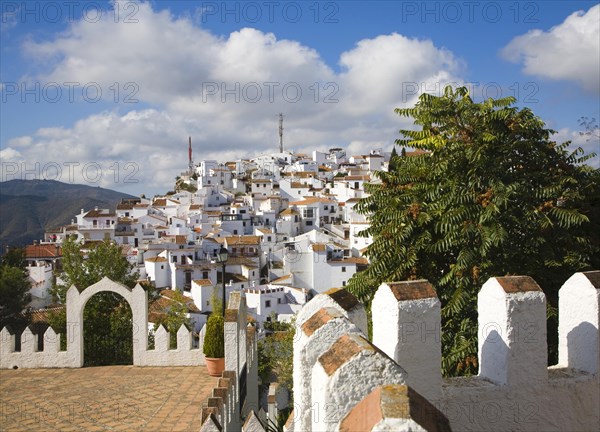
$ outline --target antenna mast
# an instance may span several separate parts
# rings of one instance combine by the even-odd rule
[[[188,146],[188,167],[191,175],[193,171],[192,151],[191,137],[192,136],[189,136],[188,141],[189,145]]]
[[[279,152],[282,153],[283,153],[283,114],[281,113],[279,113]]]

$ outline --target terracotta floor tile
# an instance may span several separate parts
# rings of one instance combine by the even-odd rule
[[[160,431],[169,430],[185,431],[200,429],[200,407],[218,380],[207,375],[206,367],[150,367],[111,366],[77,369],[36,369],[0,370],[0,431],[29,431],[78,430],[82,428],[101,431],[120,430]]]

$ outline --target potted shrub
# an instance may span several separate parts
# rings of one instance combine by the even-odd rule
[[[208,319],[206,326],[207,326],[204,339],[203,350],[209,375],[214,376],[220,376],[224,369],[224,319],[220,314],[213,312]]]

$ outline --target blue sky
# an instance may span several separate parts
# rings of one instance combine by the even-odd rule
[[[166,192],[187,162],[187,136],[192,136],[195,160],[247,158],[277,148],[277,112],[285,114],[285,147],[301,151],[341,146],[356,154],[375,148],[391,149],[398,130],[410,124],[392,113],[395,107],[411,106],[422,91],[438,94],[446,83],[470,83],[474,98],[516,96],[518,106],[528,106],[558,132],[557,140],[571,139],[589,151],[600,151],[598,142],[580,137],[579,117],[600,118],[600,7],[597,2],[561,1],[527,2],[506,1],[440,2],[403,1],[373,2],[352,1],[344,2],[215,2],[169,1],[135,2],[2,1],[1,5],[0,52],[1,109],[0,116],[1,181],[16,178],[47,178],[101,186],[136,194]]]

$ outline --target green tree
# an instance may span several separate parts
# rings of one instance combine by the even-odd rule
[[[52,293],[54,297],[64,303],[66,299],[66,293],[71,285],[75,285],[78,289],[82,290],[106,277],[132,288],[140,274],[132,272],[133,266],[122,255],[120,246],[109,240],[105,240],[97,244],[87,247],[73,239],[69,238],[63,242],[62,249],[63,253],[62,264],[63,273],[59,276],[64,283],[53,286]]]
[[[91,297],[84,310],[84,359],[86,365],[100,365],[124,363],[132,363],[132,313],[127,301],[117,294],[110,292],[103,292]],[[133,266],[121,255],[121,247],[111,241],[106,240],[90,247],[85,246],[73,239],[68,238],[62,245],[63,257],[63,272],[60,277],[64,283],[54,285],[52,295],[63,304],[66,300],[66,292],[71,285],[75,285],[80,291],[106,277],[132,288],[138,277],[138,272],[132,272]],[[57,331],[62,333],[66,332],[66,313],[64,310],[49,316],[50,325]]]
[[[258,370],[262,383],[268,385],[268,383],[275,381],[287,388],[291,394],[293,387],[293,344],[295,333],[295,328],[294,323],[274,322],[274,317],[270,324],[264,323],[265,329],[273,330],[273,333],[258,341]]]
[[[31,296],[29,292],[31,286],[27,276],[27,272],[20,268],[2,264],[0,267],[0,330],[5,326],[9,326],[15,331],[24,327],[27,323],[26,313],[27,305],[31,300]]]
[[[24,269],[26,265],[25,254],[25,248],[11,248],[0,258],[0,265],[5,266],[14,267]]]
[[[356,208],[361,213],[369,216],[371,225],[363,234],[373,236],[373,242],[365,251],[371,266],[350,280],[348,289],[368,304],[381,282],[425,278],[433,284],[442,303],[442,369],[447,376],[475,372],[477,367],[476,296],[481,286],[489,277],[513,274],[533,276],[548,296],[550,316],[556,305],[558,288],[573,272],[598,266],[598,243],[590,240],[590,217],[595,202],[597,207],[600,183],[598,170],[582,164],[590,156],[582,156],[584,150],[566,151],[569,143],[557,144],[550,139],[552,133],[530,109],[513,107],[514,98],[492,99],[477,103],[471,99],[466,88],[446,88],[443,96],[422,95],[415,107],[395,110],[400,117],[412,117],[419,130],[401,130],[402,137],[395,144],[425,150],[424,154],[394,158],[390,172],[376,172],[378,180],[366,186],[370,196],[360,201]]]
[[[170,347],[173,349],[177,347],[177,333],[181,326],[184,325],[189,328],[191,327],[191,320],[187,316],[188,312],[188,308],[186,304],[186,298],[180,291],[176,290],[173,296],[172,301],[168,307],[164,312],[164,314],[160,315],[154,324],[154,330],[157,330],[161,324],[170,333]]]

